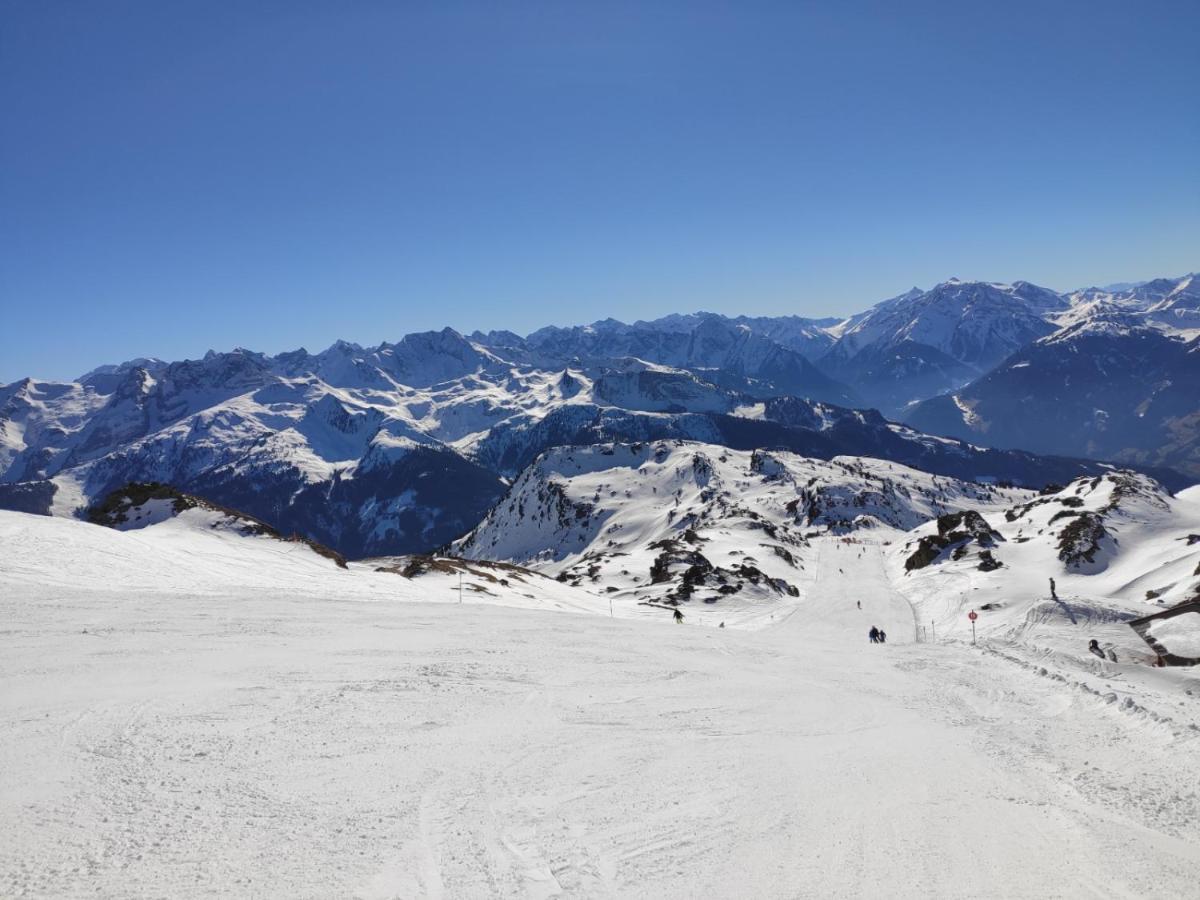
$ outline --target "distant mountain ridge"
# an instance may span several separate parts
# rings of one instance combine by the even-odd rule
[[[93,369],[72,383],[23,380],[0,387],[0,506],[69,515],[129,482],[162,482],[251,514],[285,532],[297,531],[353,557],[429,550],[470,530],[525,467],[550,447],[611,441],[689,440],[746,451],[771,447],[825,460],[838,455],[874,456],[957,478],[1003,480],[1035,486],[1099,470],[1074,456],[1110,457],[1150,468],[1170,487],[1187,483],[1163,465],[1200,473],[1195,447],[1200,411],[1187,388],[1197,354],[1187,331],[1196,302],[1194,278],[1149,281],[1118,293],[1093,289],[1063,296],[1021,281],[1011,285],[948,281],[926,292],[915,288],[846,320],[690,314],[628,325],[609,319],[586,326],[541,329],[523,337],[507,331],[464,336],[448,327],[366,347],[340,340],[318,354],[301,349],[271,356],[242,348],[175,363],[149,357]],[[1141,341],[1168,364],[1097,368],[1096,396],[1121,399],[1108,421],[1140,423],[1145,441],[1113,426],[1083,442],[1036,443],[997,412],[999,401],[979,387],[979,401],[964,385],[998,383],[1000,395],[1018,390],[1017,379],[1003,374],[1023,351],[1040,378],[1078,377],[1062,365],[1087,339],[1125,353]],[[888,409],[911,413],[914,429],[889,421]],[[962,407],[978,408],[978,428],[963,422]],[[1125,393],[1106,388],[1105,371],[1129,388]],[[1085,433],[1067,416],[1060,436]],[[861,408],[865,398],[877,398],[885,414]]]

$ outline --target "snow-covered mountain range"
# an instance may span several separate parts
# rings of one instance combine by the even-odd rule
[[[926,291],[914,289],[843,321],[692,314],[627,324],[609,320],[572,328],[545,328],[531,334],[426,332],[369,348],[340,341],[318,354],[302,349],[273,356],[241,349],[173,363],[150,357],[93,369],[72,383],[23,380],[0,387],[0,507],[45,513],[75,514],[128,482],[162,482],[246,511],[286,533],[298,532],[354,557],[433,549],[473,529],[516,477],[546,449],[567,445],[670,440],[698,441],[745,452],[769,447],[824,460],[844,455],[886,459],[939,475],[1037,486],[1103,470],[1071,457],[1114,458],[1141,466],[1173,466],[1196,476],[1200,403],[1193,389],[1200,315],[1193,277],[1061,295],[1020,281],[1011,285],[950,281]],[[1173,488],[1190,484],[1190,476],[1155,468],[1155,475]],[[902,411],[917,428],[887,420]]]
[[[943,392],[985,371],[1017,349],[1055,329],[1047,318],[1067,305],[1065,300],[1053,292],[1021,281],[1010,285],[951,280],[924,292],[915,289],[885,302],[839,326],[837,341],[822,360],[822,364],[862,392],[871,404],[893,414],[915,399]]]

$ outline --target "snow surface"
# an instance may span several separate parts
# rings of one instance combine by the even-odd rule
[[[607,599],[530,573],[504,584],[469,574],[460,606],[455,572],[410,580],[362,562],[344,571],[306,546],[214,528],[209,512],[191,510],[142,529],[120,532],[70,520],[0,512],[0,612],[5,620],[0,690],[0,895],[384,897],[723,896],[1191,896],[1200,862],[1200,720],[1196,674],[1047,653],[984,628],[978,648],[954,633],[926,643],[892,560],[902,533],[883,526],[808,541],[809,590],[767,629],[674,625],[662,610],[623,604],[610,619]],[[1152,497],[1130,512],[1123,544],[1154,505]],[[888,631],[886,646],[866,642],[871,624]],[[1178,511],[1154,512],[1160,527]]]

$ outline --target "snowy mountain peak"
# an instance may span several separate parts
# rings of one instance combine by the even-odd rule
[[[999,532],[988,526],[989,535],[996,541],[1009,543],[1013,546],[981,554],[986,564],[978,567],[983,571],[994,571],[1017,557],[1028,557],[1030,552],[1039,552],[1046,558],[1053,552],[1056,562],[1046,567],[1055,572],[1092,575],[1103,572],[1120,559],[1124,537],[1166,531],[1180,527],[1180,511],[1171,495],[1156,480],[1131,471],[1114,470],[1100,476],[1076,479],[1064,487],[1050,487],[993,517]],[[906,569],[911,571],[964,558],[968,552],[966,544],[959,545],[952,557],[949,553],[964,536],[937,539],[931,534],[931,526],[925,526],[917,544],[910,543]],[[1172,545],[1164,542],[1162,550],[1172,554]],[[1188,556],[1187,544],[1177,548]],[[993,541],[982,542],[988,547],[996,547]],[[1031,549],[1020,548],[1021,544],[1032,544]],[[939,534],[943,523],[938,521]]]
[[[949,279],[922,293],[900,295],[839,326],[836,342],[819,362],[824,368],[865,395],[868,401],[893,415],[925,397],[955,390],[1027,344],[1056,330],[1046,318],[1046,311],[1066,304],[1052,292],[1025,282],[1010,285]]]
[[[490,366],[503,365],[504,361],[488,350],[471,342],[454,329],[447,327],[441,330],[409,334],[393,345],[384,345],[379,348],[379,355],[392,373],[404,384],[423,387],[476,373]]]
[[[118,364],[109,364],[98,366],[75,380],[81,383],[94,383],[103,378],[114,376],[120,376],[136,368],[141,368],[153,373],[159,371],[169,365],[165,361],[151,357],[140,357]]]
[[[360,354],[365,350],[362,346],[354,342],[347,341],[343,339],[337,339],[320,355],[337,355],[346,356]],[[299,353],[306,353],[302,347]]]

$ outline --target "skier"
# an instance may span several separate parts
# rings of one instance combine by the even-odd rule
[[[1098,640],[1091,639],[1088,646],[1089,651],[1103,660],[1107,658],[1103,650],[1099,645]]]
[[[675,622],[679,624],[683,624],[684,616],[680,610],[676,608],[673,614]]]
[[[1056,601],[1059,599],[1056,593],[1056,586],[1055,581],[1052,577],[1049,579],[1051,598]]]
[[[858,601],[857,602],[857,607],[860,611],[862,609],[861,602],[861,600],[860,600]]]
[[[879,631],[876,627],[872,626],[869,632],[869,639],[871,643],[878,643],[879,635]]]
[[[878,639],[879,643],[886,643],[886,631],[880,630],[878,634]]]

